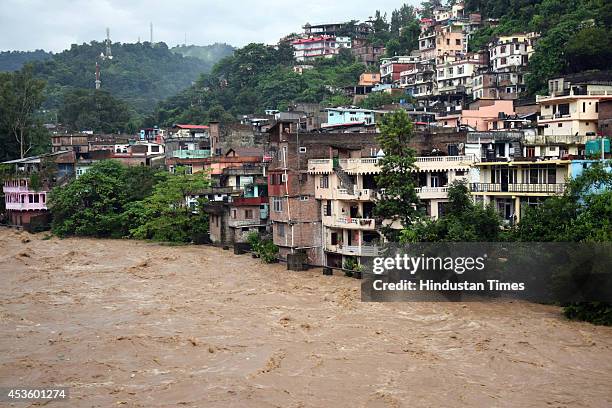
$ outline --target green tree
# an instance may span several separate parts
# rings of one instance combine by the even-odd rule
[[[418,217],[418,210],[419,200],[415,190],[415,150],[408,146],[414,135],[414,126],[405,110],[398,110],[384,116],[380,125],[380,132],[377,136],[377,141],[384,153],[384,157],[379,159],[380,172],[376,175],[376,181],[381,191],[380,198],[376,201],[375,214],[382,219],[400,223],[404,227],[413,223]],[[398,241],[398,231],[388,225],[383,227],[382,232],[390,241]]]
[[[51,191],[48,204],[53,217],[52,226],[53,233],[59,236],[77,235],[82,236],[109,237],[117,238],[126,236],[129,232],[125,223],[123,213],[131,201],[144,198],[150,194],[153,184],[153,170],[147,167],[126,167],[116,161],[109,160],[96,163],[83,175],[64,186],[55,188]]]
[[[110,93],[100,90],[77,89],[69,91],[64,95],[62,105],[59,112],[59,118],[62,123],[73,131],[92,130],[96,132],[113,133],[122,132],[126,132],[133,127],[133,118],[130,112],[130,109],[126,103],[113,97]]]
[[[135,238],[142,239],[150,239],[158,241],[183,242],[188,242],[193,239],[194,229],[200,234],[203,227],[202,223],[207,223],[205,216],[198,216],[198,212],[186,205],[186,196],[199,193],[210,185],[209,179],[204,173],[188,174],[183,170],[179,168],[175,174],[164,173],[153,189],[152,194],[140,201],[131,203],[125,215],[126,224],[130,226],[130,235]]]
[[[449,188],[448,195],[449,201],[445,209],[445,214],[436,220],[422,219],[404,228],[401,234],[401,242],[494,242],[502,240],[501,232],[501,220],[495,209],[491,206],[484,206],[473,203],[467,185],[462,182],[453,182]]]
[[[43,93],[45,86],[45,82],[34,78],[32,68],[29,64],[21,70],[11,73],[0,73],[0,144],[2,152],[0,157],[11,158],[17,153],[21,159],[27,154],[36,150],[37,146],[45,143],[44,138],[48,136],[37,119],[35,114],[43,101]]]

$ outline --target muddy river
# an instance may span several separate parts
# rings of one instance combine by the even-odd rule
[[[578,407],[612,407],[612,328],[564,320],[558,308],[521,302],[376,304],[360,302],[359,281],[341,276],[322,276],[321,271],[288,272],[283,265],[264,265],[246,255],[236,255],[214,247],[170,246],[135,241],[52,238],[0,229],[0,386],[69,386],[70,402],[50,402],[46,406],[95,407]],[[21,402],[14,407],[36,406]]]

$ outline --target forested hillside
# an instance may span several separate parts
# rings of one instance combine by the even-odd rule
[[[214,43],[216,44],[202,46],[194,45],[189,45],[187,46],[181,45],[171,48],[172,52],[180,54],[186,57],[192,57],[197,58],[203,61],[207,64],[207,68],[212,69],[215,63],[225,57],[233,55],[235,48],[230,45],[223,43]]]
[[[167,125],[179,122],[191,122],[198,123],[213,119],[235,120],[231,115],[261,112],[265,109],[283,109],[293,102],[329,102],[334,105],[349,103],[348,99],[342,96],[341,87],[356,84],[359,76],[366,68],[363,64],[355,62],[349,51],[344,49],[336,58],[315,62],[313,69],[306,70],[301,75],[293,72],[294,60],[291,46],[285,43],[277,48],[260,44],[251,44],[235,51],[233,56],[222,59],[213,69],[211,73],[202,75],[195,85],[162,103],[151,116],[146,119],[147,124]]]
[[[140,113],[149,112],[159,100],[172,96],[187,87],[209,68],[209,64],[197,58],[185,57],[170,51],[165,43],[157,43],[152,46],[149,42],[132,44],[113,43],[111,47],[113,59],[103,59],[99,57],[105,50],[105,43],[93,41],[89,44],[73,45],[70,49],[54,55],[52,60],[34,63],[34,74],[47,82],[45,108],[58,108],[65,93],[79,88],[94,89],[96,62],[100,63],[102,89],[111,93],[114,97],[122,99]]]
[[[34,51],[6,51],[0,52],[0,71],[7,72],[19,70],[28,62],[49,60],[54,55],[43,50],[36,50]]]

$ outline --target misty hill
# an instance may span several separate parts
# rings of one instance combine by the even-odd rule
[[[70,49],[54,55],[51,60],[34,62],[34,74],[47,82],[45,107],[51,109],[58,108],[62,102],[63,95],[76,89],[94,89],[96,62],[100,64],[101,89],[126,102],[138,112],[143,113],[152,109],[158,101],[171,97],[192,84],[201,74],[210,70],[210,63],[191,57],[185,57],[180,54],[170,51],[164,42],[156,43],[152,46],[149,42],[130,44],[112,43],[111,48],[113,59],[105,59],[100,56],[105,50],[104,42],[93,41],[88,44],[77,45],[73,44]]]
[[[48,60],[52,58],[53,54],[42,50],[37,50],[33,51],[6,51],[0,52],[0,71],[9,72],[21,69],[23,65],[29,62]]]
[[[172,52],[178,53],[186,57],[192,57],[197,58],[205,62],[212,68],[216,62],[227,56],[233,55],[235,48],[230,45],[223,43],[215,43],[215,44],[203,46],[191,45],[185,46],[181,45],[171,48]]]

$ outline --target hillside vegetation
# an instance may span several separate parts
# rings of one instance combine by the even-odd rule
[[[177,95],[161,103],[153,114],[147,118],[146,124],[168,125],[180,122],[189,122],[200,123],[209,120],[235,120],[235,115],[246,114],[255,112],[262,113],[266,109],[284,109],[293,102],[325,102],[336,105],[350,102],[342,93],[342,87],[353,85],[357,82],[360,74],[367,69],[364,65],[355,61],[348,50],[344,50],[335,58],[316,62],[312,69],[305,70],[301,75],[293,71],[294,61],[291,45],[283,44],[276,48],[260,44],[249,44],[217,63],[210,74],[203,74],[194,85]]]
[[[177,53],[185,57],[192,57],[197,58],[203,61],[207,64],[207,71],[211,69],[214,65],[217,62],[223,58],[232,55],[235,49],[235,48],[230,45],[223,43],[214,43],[216,44],[202,46],[194,45],[190,45],[186,46],[182,45],[177,46],[170,49],[172,52]]]
[[[78,88],[93,89],[94,85],[96,61],[100,64],[102,89],[127,102],[136,112],[143,113],[151,110],[158,101],[174,95],[191,84],[203,72],[209,69],[209,65],[200,59],[180,55],[169,50],[165,43],[157,43],[152,46],[149,42],[132,44],[113,43],[111,47],[113,56],[112,60],[99,58],[105,49],[104,43],[93,41],[89,44],[73,45],[70,49],[54,55],[50,61],[34,62],[34,75],[47,81],[45,108],[58,108],[61,104],[63,95]]]
[[[33,51],[4,51],[0,52],[0,72],[9,72],[19,70],[27,63],[35,61],[44,61],[52,58],[53,54],[42,50],[37,50]]]

